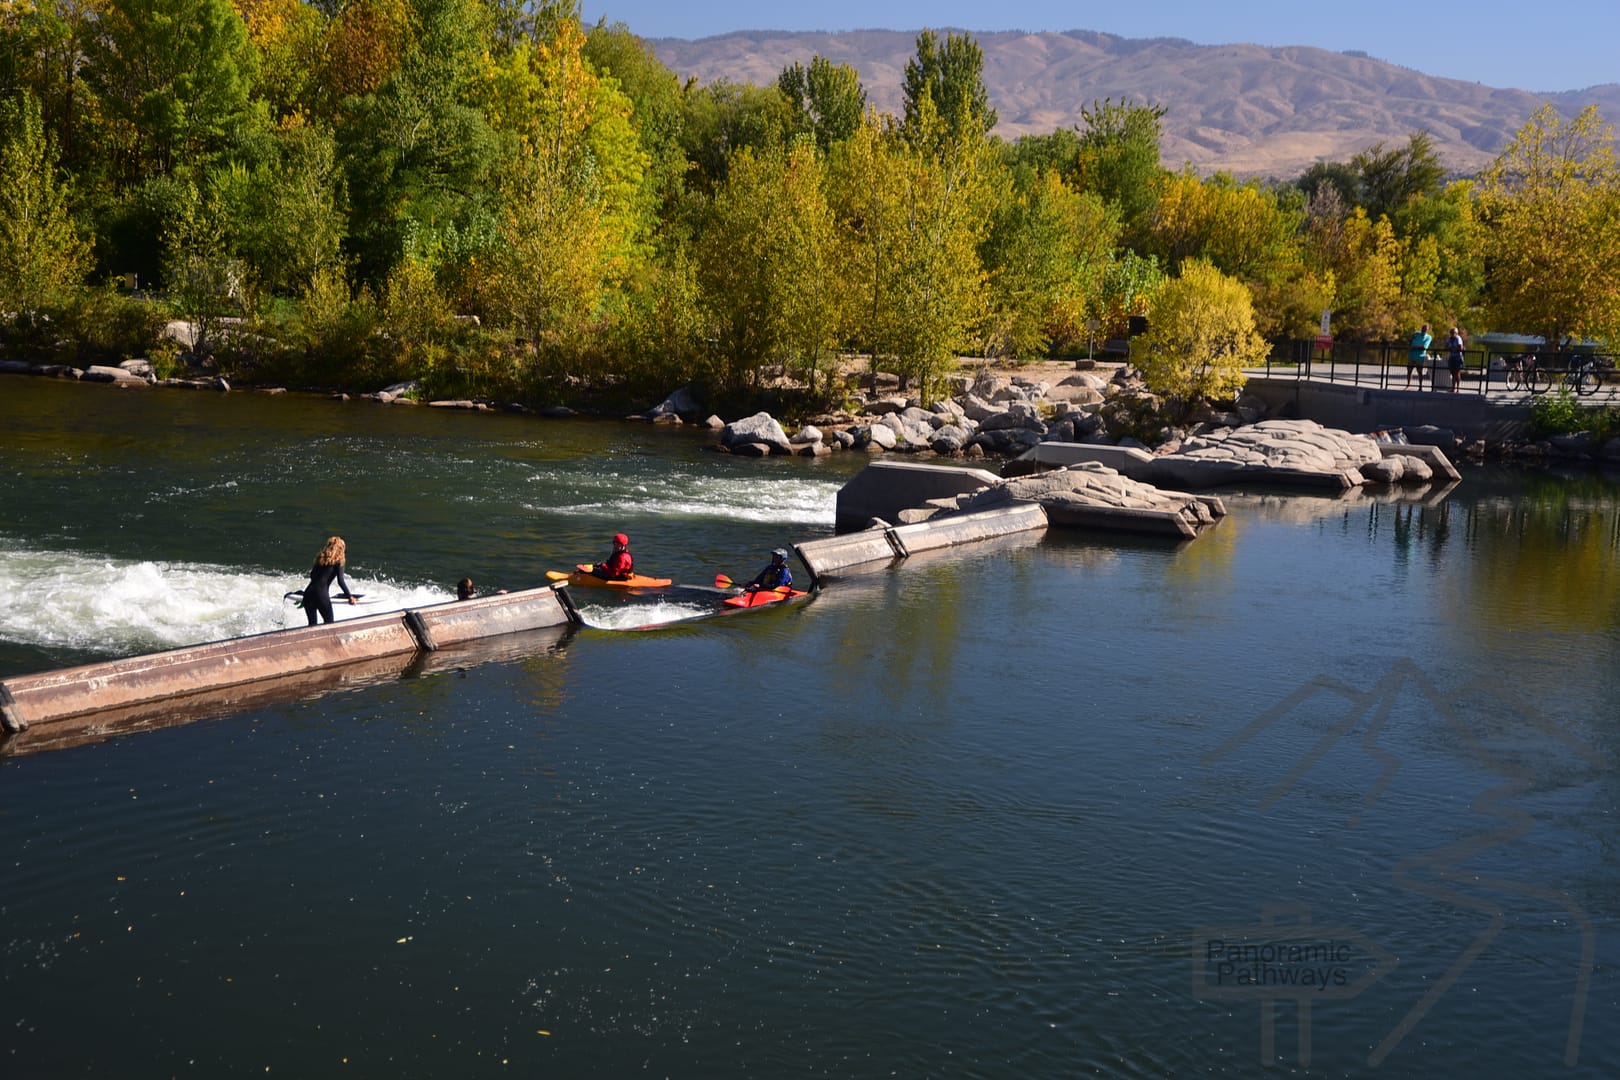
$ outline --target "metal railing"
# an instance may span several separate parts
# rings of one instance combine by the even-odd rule
[[[1451,392],[1446,352],[1431,349],[1423,366],[1408,368],[1409,346],[1404,343],[1335,342],[1326,347],[1307,339],[1288,341],[1268,355],[1264,371],[1268,377],[1305,379],[1387,389]],[[1484,394],[1510,391],[1508,376],[1513,363],[1527,354],[1523,349],[1489,347],[1465,348],[1457,393]],[[1595,364],[1603,385],[1602,398],[1612,397],[1620,387],[1620,381],[1609,358],[1586,351],[1568,352],[1534,352],[1536,365],[1549,376],[1551,391],[1557,392],[1570,374],[1588,364]]]

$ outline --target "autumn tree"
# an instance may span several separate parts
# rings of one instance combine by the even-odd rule
[[[1569,335],[1620,336],[1620,171],[1616,164],[1613,132],[1593,106],[1567,121],[1549,104],[1538,110],[1480,178],[1477,190],[1480,236],[1487,269],[1487,294],[1497,328],[1539,333],[1550,343],[1562,342]]]
[[[785,363],[814,388],[819,375],[828,371],[839,324],[839,295],[832,267],[833,219],[823,192],[820,160],[813,144],[803,139],[790,150],[775,147],[757,155],[747,148],[734,154],[725,183],[716,191],[702,230],[694,246],[698,280],[716,357],[716,381],[731,388],[754,380],[767,363]]]
[[[38,101],[26,92],[8,102],[0,117],[4,141],[0,143],[0,303],[15,322],[31,328],[42,313],[61,303],[82,281],[88,265],[88,246],[79,236],[69,205],[69,187],[58,171],[56,148],[44,132]]]
[[[986,307],[986,280],[978,252],[989,222],[989,198],[982,167],[987,143],[938,138],[931,98],[926,97],[910,133],[885,125],[871,114],[856,135],[835,149],[833,168],[835,197],[845,266],[851,289],[850,316],[854,340],[871,354],[873,365],[889,364],[905,385],[916,380],[925,399],[937,396],[957,356],[972,346]]]
[[[1189,406],[1196,401],[1228,397],[1244,384],[1243,368],[1263,363],[1269,348],[1256,329],[1250,292],[1240,283],[1202,260],[1187,260],[1178,276],[1163,283],[1148,304],[1148,332],[1137,338],[1131,354],[1147,385],[1157,393],[1174,396]]]
[[[499,186],[503,210],[498,226],[498,240],[485,255],[484,295],[491,315],[560,362],[580,355],[608,292],[622,274],[642,224],[640,190],[646,160],[630,122],[631,104],[612,81],[597,77],[584,58],[584,34],[577,24],[564,22],[551,39],[516,48],[489,73],[482,93],[492,114],[502,117],[501,136],[514,146],[502,166]]]
[[[1290,249],[1303,218],[1303,207],[1282,203],[1276,190],[1252,182],[1240,183],[1223,173],[1204,180],[1189,171],[1164,178],[1152,217],[1150,239],[1146,249],[1160,256],[1173,271],[1184,258],[1203,258],[1227,274],[1246,279],[1264,279],[1289,259]]]
[[[1102,309],[1104,275],[1118,236],[1118,221],[1098,195],[1070,190],[1055,170],[1035,172],[1020,169],[1011,175],[1005,196],[992,221],[990,233],[982,252],[989,279],[992,314],[989,332],[994,353],[1023,358],[1039,355],[1082,339],[1088,317]]]

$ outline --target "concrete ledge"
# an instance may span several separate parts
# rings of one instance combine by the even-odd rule
[[[226,691],[263,680],[281,679],[381,658],[406,657],[405,663],[419,651],[432,651],[490,637],[570,624],[574,616],[565,598],[550,587],[346,620],[319,626],[290,629],[0,680],[0,725],[11,734],[77,717],[162,703],[166,710],[179,698]]]
[[[837,496],[835,528],[841,532],[863,529],[873,517],[893,522],[901,510],[922,506],[929,500],[970,493],[1000,482],[1000,477],[981,469],[882,459],[874,461],[843,486]]]
[[[547,586],[508,594],[497,594],[464,601],[453,601],[431,607],[418,609],[415,613],[429,636],[421,645],[427,652],[478,639],[565,624],[571,621],[571,614],[556,588]]]
[[[37,725],[0,743],[5,755],[24,755],[90,744],[118,736],[178,726],[246,710],[290,703],[340,691],[357,689],[411,677],[435,674],[491,662],[539,655],[559,649],[572,631],[572,623],[465,643],[428,654],[408,652],[256,681],[250,683],[77,715]]]
[[[875,563],[891,561],[904,556],[903,550],[897,549],[888,535],[892,530],[871,529],[798,544],[796,549],[800,558],[817,580],[833,577],[854,566],[868,566]]]
[[[317,626],[282,630],[119,660],[108,661],[5,679],[3,685],[9,699],[10,720],[17,725],[30,726],[109,709],[123,708],[209,690],[219,690],[270,678],[418,651],[401,611]]]
[[[1148,483],[1157,457],[1138,448],[1098,444],[1063,442],[1054,441],[1039,444],[1022,454],[1018,459],[1053,467],[1067,467],[1075,464],[1092,462],[1102,464],[1131,479]]]
[[[1195,539],[1199,533],[1181,513],[1174,511],[1071,504],[1059,504],[1047,507],[1047,515],[1054,525],[1157,535],[1178,539]]]
[[[908,555],[1048,527],[1048,513],[1038,504],[1030,503],[970,513],[945,515],[912,525],[901,526],[890,530]]]

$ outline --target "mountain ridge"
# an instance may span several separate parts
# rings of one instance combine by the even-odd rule
[[[1310,46],[1200,45],[1179,37],[1128,38],[1090,30],[968,32],[984,53],[983,80],[1000,121],[995,133],[1009,139],[1080,125],[1082,107],[1106,98],[1164,105],[1162,157],[1168,167],[1190,164],[1197,172],[1292,178],[1318,160],[1343,161],[1379,141],[1398,146],[1417,130],[1429,131],[1443,164],[1454,173],[1471,174],[1486,166],[1542,103],[1550,102],[1567,117],[1594,103],[1609,121],[1620,115],[1620,83],[1547,94],[1431,75],[1355,51],[1335,52]],[[858,71],[870,103],[885,113],[901,112],[903,68],[915,53],[917,31],[875,30],[837,31],[737,31],[699,39],[649,38],[647,44],[683,81],[769,84],[792,62],[807,64],[817,54]],[[964,30],[941,27],[939,36]]]

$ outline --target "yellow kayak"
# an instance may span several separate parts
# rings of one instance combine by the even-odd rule
[[[590,572],[592,568],[587,564],[578,564],[572,573],[559,571],[547,571],[546,577],[552,581],[567,581],[569,585],[626,589],[651,588],[663,588],[672,585],[672,578],[655,578],[636,574],[624,579],[605,579]]]

